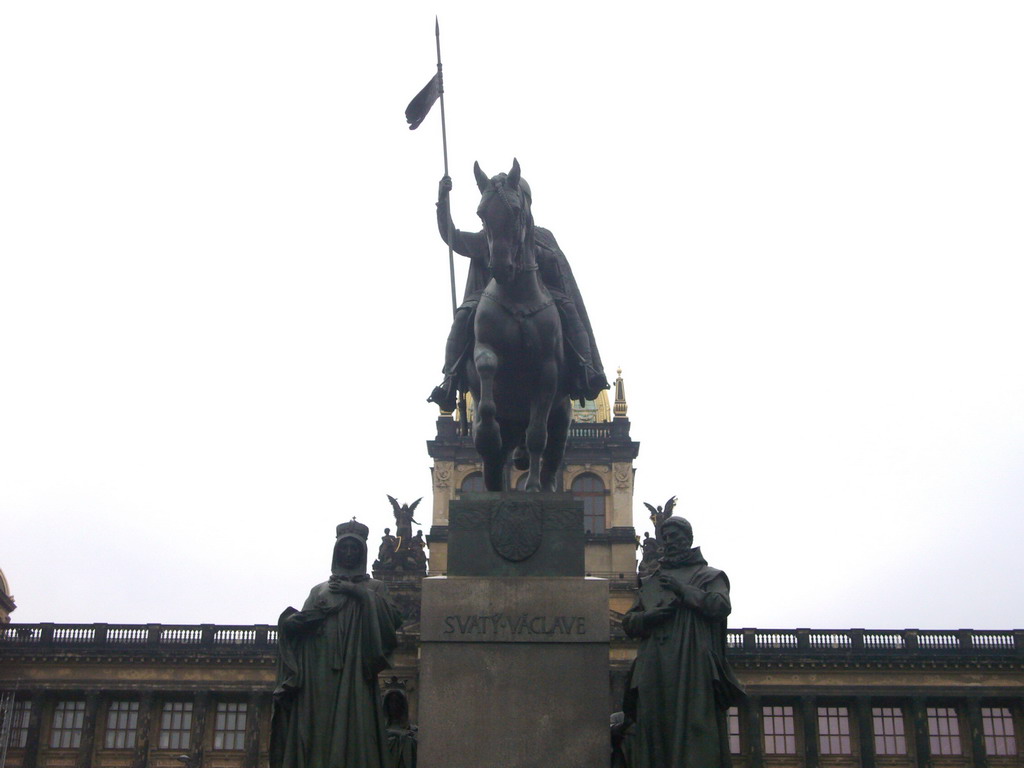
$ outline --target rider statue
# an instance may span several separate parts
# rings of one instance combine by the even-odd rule
[[[569,371],[569,394],[574,400],[596,399],[601,390],[609,388],[586,309],[567,260],[550,231],[535,226],[535,255],[540,277],[557,306],[563,330],[566,359]],[[468,389],[459,379],[463,363],[473,355],[473,319],[481,295],[491,279],[487,239],[483,232],[470,233],[457,230],[452,222],[449,198],[452,182],[448,175],[440,180],[437,208],[437,222],[442,239],[457,253],[471,259],[463,301],[456,313],[446,346],[443,382],[433,390],[427,401],[437,403],[442,411],[451,412],[456,409],[456,390]],[[519,187],[529,202],[533,200],[529,185],[521,178]]]

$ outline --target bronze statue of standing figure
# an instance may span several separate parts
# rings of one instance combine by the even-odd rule
[[[693,547],[693,534],[689,521],[675,515],[662,520],[657,534],[663,551],[656,570],[642,579],[636,603],[623,618],[622,626],[627,635],[641,640],[628,683],[622,711],[632,723],[626,749],[630,768],[728,768],[731,764],[727,724],[727,709],[745,696],[726,659],[726,620],[731,611],[728,577],[722,571],[708,566],[698,547]]]
[[[522,177],[516,159],[510,172],[488,178],[476,163],[473,169],[482,198],[477,211],[484,225],[481,232],[469,233],[456,230],[451,220],[449,200],[451,181],[447,176],[440,181],[437,212],[440,235],[457,252],[472,259],[464,299],[456,314],[446,347],[445,378],[428,399],[450,413],[456,407],[456,390],[471,391],[475,400],[474,441],[484,463],[484,481],[487,491],[503,490],[505,459],[515,449],[517,467],[528,470],[526,491],[554,490],[571,416],[569,398],[593,399],[608,386],[586,310],[569,265],[550,232],[533,224],[531,190]]]
[[[278,673],[271,728],[270,768],[389,768],[384,716],[378,688],[378,673],[390,666],[390,658],[398,643],[397,632],[402,623],[401,613],[390,598],[385,584],[366,575],[368,527],[354,520],[337,526],[330,579],[313,587],[300,612],[289,606],[280,617],[278,627]]]

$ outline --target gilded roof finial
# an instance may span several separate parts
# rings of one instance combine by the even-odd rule
[[[613,413],[616,418],[625,418],[627,414],[627,403],[625,393],[624,383],[621,375],[622,371],[620,366],[617,370],[617,377],[615,381],[615,397]]]

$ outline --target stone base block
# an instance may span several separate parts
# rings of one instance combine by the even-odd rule
[[[608,582],[598,579],[564,578],[436,578],[424,579],[421,630],[419,724],[419,765],[428,768],[590,768],[609,764]]]
[[[423,646],[420,661],[420,725],[419,764],[424,768],[588,768],[607,765],[610,756],[608,660],[607,646],[549,645],[540,649],[527,645],[479,644]]]

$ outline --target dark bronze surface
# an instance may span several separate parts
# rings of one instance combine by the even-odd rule
[[[457,310],[446,348],[445,379],[428,398],[449,413],[456,408],[456,390],[471,391],[475,400],[474,435],[476,448],[484,463],[485,486],[488,491],[505,490],[503,468],[513,450],[518,468],[529,469],[526,491],[553,491],[564,451],[570,415],[569,398],[593,398],[608,387],[586,309],[565,256],[549,231],[534,226],[531,210],[532,195],[515,160],[510,171],[489,179],[475,164],[475,175],[482,197],[477,211],[485,227],[479,233],[457,231],[451,221],[449,195],[451,180],[446,176],[439,185],[438,225],[442,238],[457,252],[472,259],[463,303]]]
[[[509,492],[499,494],[487,493],[467,494],[450,504],[448,536],[448,576],[584,576],[584,540],[582,502],[574,500],[567,494],[548,493],[527,495],[520,492]]]
[[[388,495],[396,522],[396,535],[391,535],[390,529],[386,528],[379,547],[377,559],[373,563],[373,573],[393,573],[400,572],[425,574],[427,569],[426,544],[421,530],[416,536],[412,536],[412,524],[420,524],[412,517],[422,498],[418,499],[411,504],[401,504],[393,497]]]
[[[689,522],[678,516],[662,520],[657,533],[663,552],[656,569],[642,581],[636,602],[621,622],[627,635],[641,640],[623,702],[623,712],[634,724],[626,730],[625,748],[631,768],[721,768],[731,765],[726,719],[727,708],[743,700],[743,691],[726,660],[726,620],[731,610],[728,578],[723,572],[708,566],[699,549],[692,547],[693,535]]]
[[[270,762],[271,768],[306,768],[313,766],[388,768],[390,761],[385,735],[385,723],[378,686],[378,674],[391,666],[391,655],[398,644],[397,632],[403,620],[400,612],[391,600],[385,584],[366,575],[366,527],[353,520],[339,525],[329,580],[313,587],[300,612],[289,606],[280,617],[278,627],[278,672],[271,731]]]

